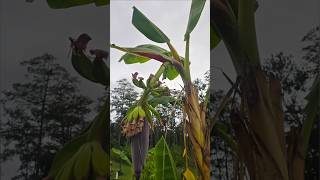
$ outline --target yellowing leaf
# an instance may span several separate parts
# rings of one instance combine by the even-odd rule
[[[195,176],[193,175],[192,171],[187,168],[185,172],[183,174],[185,180],[196,180]]]
[[[185,147],[182,155],[184,157],[185,157],[187,152]]]

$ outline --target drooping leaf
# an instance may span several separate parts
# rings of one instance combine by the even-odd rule
[[[149,39],[156,42],[161,43],[169,42],[170,41],[168,37],[153,23],[140,11],[135,7],[133,7],[134,11],[133,12],[132,20],[132,24],[143,34]]]
[[[100,6],[107,5],[109,4],[110,0],[47,0],[47,2],[50,8],[55,9],[61,9],[73,7],[78,6],[89,4],[90,4],[94,3],[96,6]]]
[[[123,151],[120,150],[116,148],[112,148],[112,152],[116,155],[122,160],[127,163],[127,164],[131,166],[131,164],[132,164],[130,160]]]
[[[190,34],[193,30],[197,24],[198,22],[204,7],[206,0],[192,0],[191,8],[189,16],[188,24],[187,29],[185,35],[185,37],[190,35]]]
[[[76,154],[81,147],[86,141],[87,137],[87,133],[84,134],[76,138],[65,145],[55,156],[51,165],[51,168],[49,172],[49,177],[56,177],[57,174],[64,165],[67,162],[72,158],[74,154]]]
[[[83,52],[78,53],[74,53],[73,51],[71,61],[74,68],[81,76],[93,82],[98,82],[94,76],[93,71],[93,64]]]
[[[160,47],[154,45],[148,44],[143,44],[145,45],[140,45],[133,48],[126,48],[120,47],[113,45],[111,45],[111,47],[116,48],[127,53],[120,58],[119,62],[121,62],[123,60],[126,64],[141,63],[147,62],[148,60],[153,59],[160,61],[161,62],[170,61],[174,60],[170,57],[170,52]]]
[[[161,138],[156,145],[154,150],[155,168],[156,169],[155,174],[156,180],[165,180],[169,179],[172,180],[176,180],[178,179],[177,175],[177,171],[175,163],[172,157],[171,152],[163,136]]]
[[[100,83],[105,86],[108,86],[110,81],[110,71],[108,67],[106,65],[103,60],[95,59],[93,62],[93,73],[96,80]]]

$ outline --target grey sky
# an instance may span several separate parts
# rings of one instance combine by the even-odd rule
[[[47,52],[57,57],[59,63],[69,71],[73,75],[79,77],[81,84],[80,92],[95,99],[97,97],[102,95],[103,87],[97,84],[89,82],[78,75],[72,67],[70,58],[67,58],[67,55],[70,43],[68,39],[69,36],[76,38],[81,33],[87,33],[91,36],[93,40],[89,42],[88,48],[94,48],[107,49],[109,33],[107,24],[109,20],[108,16],[109,12],[107,6],[98,8],[93,5],[89,5],[61,10],[54,10],[50,9],[45,1],[37,0],[33,3],[26,3],[25,0],[14,1],[10,0],[2,0],[0,3],[0,38],[1,42],[0,47],[0,90],[9,89],[12,83],[23,81],[25,72],[23,68],[19,66],[19,62],[41,55]],[[2,175],[0,178],[6,180],[16,174],[18,162],[14,160],[9,162],[1,164],[2,168]],[[1,121],[5,121],[2,117]]]
[[[309,0],[301,1],[295,0],[291,1],[263,0],[258,0],[259,6],[256,13],[256,27],[260,57],[263,60],[271,55],[282,51],[285,53],[294,55],[299,61],[302,54],[301,48],[304,46],[301,42],[302,37],[312,28],[320,24],[320,19],[319,15],[320,4],[320,0]],[[217,66],[223,68],[226,73],[235,80],[235,72],[227,51],[223,43],[220,43],[211,53],[211,65]],[[219,71],[214,71],[213,74],[214,78],[213,87],[217,89],[225,88],[230,86],[229,84]]]
[[[110,10],[111,15],[110,26],[111,28],[110,33],[111,43],[121,46],[128,47],[134,47],[141,44],[155,44],[167,49],[166,44],[161,44],[155,43],[148,39],[133,26],[131,22],[133,9],[132,7],[135,6],[141,11],[153,22],[168,36],[180,55],[184,56],[185,47],[184,34],[186,30],[191,3],[189,0],[185,1],[179,0],[166,1],[162,0],[140,1],[138,0],[126,1],[112,0]],[[193,79],[203,77],[205,72],[209,70],[210,58],[210,38],[209,30],[210,14],[209,0],[206,4],[198,24],[191,35],[190,49],[191,71]],[[111,71],[111,86],[114,86],[116,80],[123,78],[131,78],[131,73],[138,72],[144,77],[147,78],[151,72],[154,74],[161,64],[159,62],[152,60],[143,64],[138,64],[126,65],[122,62],[118,62],[123,53],[115,49],[111,49],[110,59]],[[178,88],[183,85],[179,76],[178,78],[173,81],[165,81],[169,87]]]
[[[61,64],[69,70],[73,75],[78,76],[71,66],[70,60],[66,58],[69,44],[68,37],[71,36],[75,37],[81,33],[85,32],[92,36],[93,40],[89,43],[89,47],[104,49],[108,42],[108,16],[109,12],[106,7],[97,8],[93,5],[72,8],[65,10],[53,10],[49,8],[44,0],[37,0],[33,3],[27,3],[23,0],[0,0],[0,90],[8,89],[12,83],[23,80],[23,72],[18,62],[49,52],[56,56]],[[260,52],[262,59],[273,53],[283,51],[300,56],[302,45],[300,41],[303,35],[314,26],[319,24],[319,0],[289,1],[267,0],[259,0],[260,5],[256,15],[257,32]],[[145,0],[133,3],[126,1],[127,6],[113,9],[112,16],[118,17],[118,21],[111,20],[112,29],[117,27],[117,32],[112,32],[112,43],[125,46],[133,46],[143,43],[152,43],[147,39],[131,25],[132,6],[135,5],[149,17],[172,39],[173,43],[182,55],[184,51],[183,35],[185,31],[190,5],[190,1],[150,1]],[[192,71],[192,75],[201,76],[209,67],[207,58],[208,38],[207,33],[201,31],[208,31],[209,9],[208,2],[198,25],[192,34],[191,67],[195,66]],[[111,62],[112,82],[124,77],[128,78],[132,72],[137,71],[147,73],[154,72],[159,63],[154,68],[151,61],[145,65],[132,65],[128,66],[117,62],[120,54],[113,50]],[[223,67],[227,73],[234,77],[233,67],[224,46],[220,44],[212,53],[212,64]],[[102,90],[102,86],[83,80],[80,88],[83,93],[92,97],[98,97]],[[11,164],[2,164],[2,172],[6,174],[0,178],[6,180],[15,172],[15,165]],[[215,88],[227,87],[228,83],[221,77],[220,73],[215,73],[217,79],[214,84]],[[198,46],[204,54],[195,53]]]

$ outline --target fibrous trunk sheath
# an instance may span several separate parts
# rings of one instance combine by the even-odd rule
[[[149,139],[150,127],[146,119],[144,119],[144,125],[141,132],[131,137],[130,136],[131,146],[132,161],[135,173],[136,179],[139,180],[146,158],[149,146]]]
[[[193,151],[195,159],[200,175],[199,180],[210,180],[210,135],[207,124],[205,118],[206,109],[199,104],[198,94],[196,89],[191,84],[186,87],[186,96],[184,100],[184,105],[185,111],[188,116],[188,119],[186,123],[187,131],[189,137],[193,146]]]

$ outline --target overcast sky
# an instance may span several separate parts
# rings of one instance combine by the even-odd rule
[[[310,30],[314,27],[320,24],[320,13],[319,15],[320,4],[320,0],[303,0],[305,1],[297,0],[288,1],[268,0],[258,0],[259,6],[256,12],[256,29],[260,56],[262,60],[282,51],[287,54],[293,54],[297,59],[298,62],[302,54],[301,48],[304,46],[301,42],[302,37]],[[221,67],[234,81],[235,77],[235,72],[231,60],[223,43],[220,43],[211,53],[211,65]],[[213,71],[212,75],[214,78],[213,85],[215,89],[222,89],[229,88],[230,84],[226,80],[219,71]]]
[[[63,10],[53,10],[49,8],[44,0],[37,0],[33,3],[27,3],[23,0],[0,0],[0,90],[8,89],[12,83],[23,80],[23,70],[19,65],[20,61],[41,55],[46,52],[51,53],[57,57],[62,66],[66,67],[71,74],[78,76],[71,66],[70,60],[67,56],[69,41],[67,37],[71,36],[75,37],[81,33],[86,32],[94,39],[89,43],[89,47],[104,49],[108,43],[108,16],[109,12],[107,7],[98,8],[93,5],[89,5]],[[256,14],[257,30],[260,53],[262,58],[268,57],[272,53],[283,51],[297,56],[301,55],[301,38],[313,27],[319,24],[319,0],[295,0],[289,1],[267,0],[258,0],[260,6]],[[135,5],[166,33],[182,56],[184,49],[183,35],[185,31],[191,1],[185,1],[181,0],[172,2],[167,0],[157,1],[120,1],[112,2],[111,29],[112,38],[111,42],[123,46],[133,46],[143,43],[153,43],[147,39],[131,25],[132,6]],[[209,67],[208,54],[208,36],[209,6],[208,1],[204,12],[191,37],[191,49],[192,73],[194,77],[202,76]],[[126,65],[118,62],[121,52],[112,51],[111,68],[113,82],[121,78],[129,78],[130,74],[136,71],[142,72],[146,75],[153,73],[160,64],[149,62],[143,65]],[[211,64],[222,67],[233,78],[234,72],[233,67],[223,44],[220,44],[211,54],[212,59]],[[92,97],[98,97],[102,91],[102,86],[83,80],[81,87],[82,93]],[[0,178],[6,180],[16,171],[15,167],[13,163],[2,165],[3,176]],[[216,79],[214,83],[215,88],[227,87],[228,83],[221,77],[219,73],[215,73]]]
[[[169,1],[159,0],[144,1],[138,0],[126,1],[112,0],[110,10],[111,15],[110,20],[110,41],[118,46],[133,47],[143,44],[154,44],[162,47],[168,49],[165,43],[161,44],[153,42],[147,38],[134,27],[131,22],[132,18],[133,6],[135,6],[142,12],[155,24],[170,38],[171,42],[178,52],[180,56],[184,56],[185,43],[184,36],[186,30],[191,3],[191,1],[173,0]],[[204,77],[205,72],[209,70],[210,58],[210,34],[209,30],[210,24],[210,13],[209,0],[205,6],[201,17],[198,24],[191,35],[190,49],[191,73],[193,79]],[[122,78],[131,78],[131,73],[138,72],[146,79],[148,78],[150,73],[155,73],[162,63],[152,60],[143,64],[135,64],[127,65],[122,62],[117,62],[124,53],[115,49],[111,49],[110,60],[112,81],[111,82],[112,87],[114,86],[116,81]],[[179,77],[172,81],[165,81],[168,86],[174,88],[179,88],[184,85]]]
[[[49,53],[57,57],[59,63],[69,71],[73,75],[78,77],[81,81],[81,92],[85,95],[89,96],[94,99],[102,94],[103,90],[102,86],[88,81],[79,76],[71,66],[71,60],[67,56],[70,44],[68,37],[72,37],[76,38],[80,33],[88,33],[92,38],[88,45],[88,49],[93,48],[106,49],[109,41],[108,18],[109,11],[107,6],[97,8],[95,5],[89,5],[67,9],[59,10],[54,10],[49,8],[45,0],[36,0],[32,3],[26,3],[25,0],[0,0],[0,38],[1,42],[0,47],[0,90],[9,89],[12,83],[25,81],[23,74],[26,72],[19,64],[22,60],[26,60],[43,54],[44,53]],[[2,175],[0,179],[6,180],[17,172],[17,161],[11,161],[7,163],[0,164],[2,168]],[[6,121],[2,117],[1,121]]]

